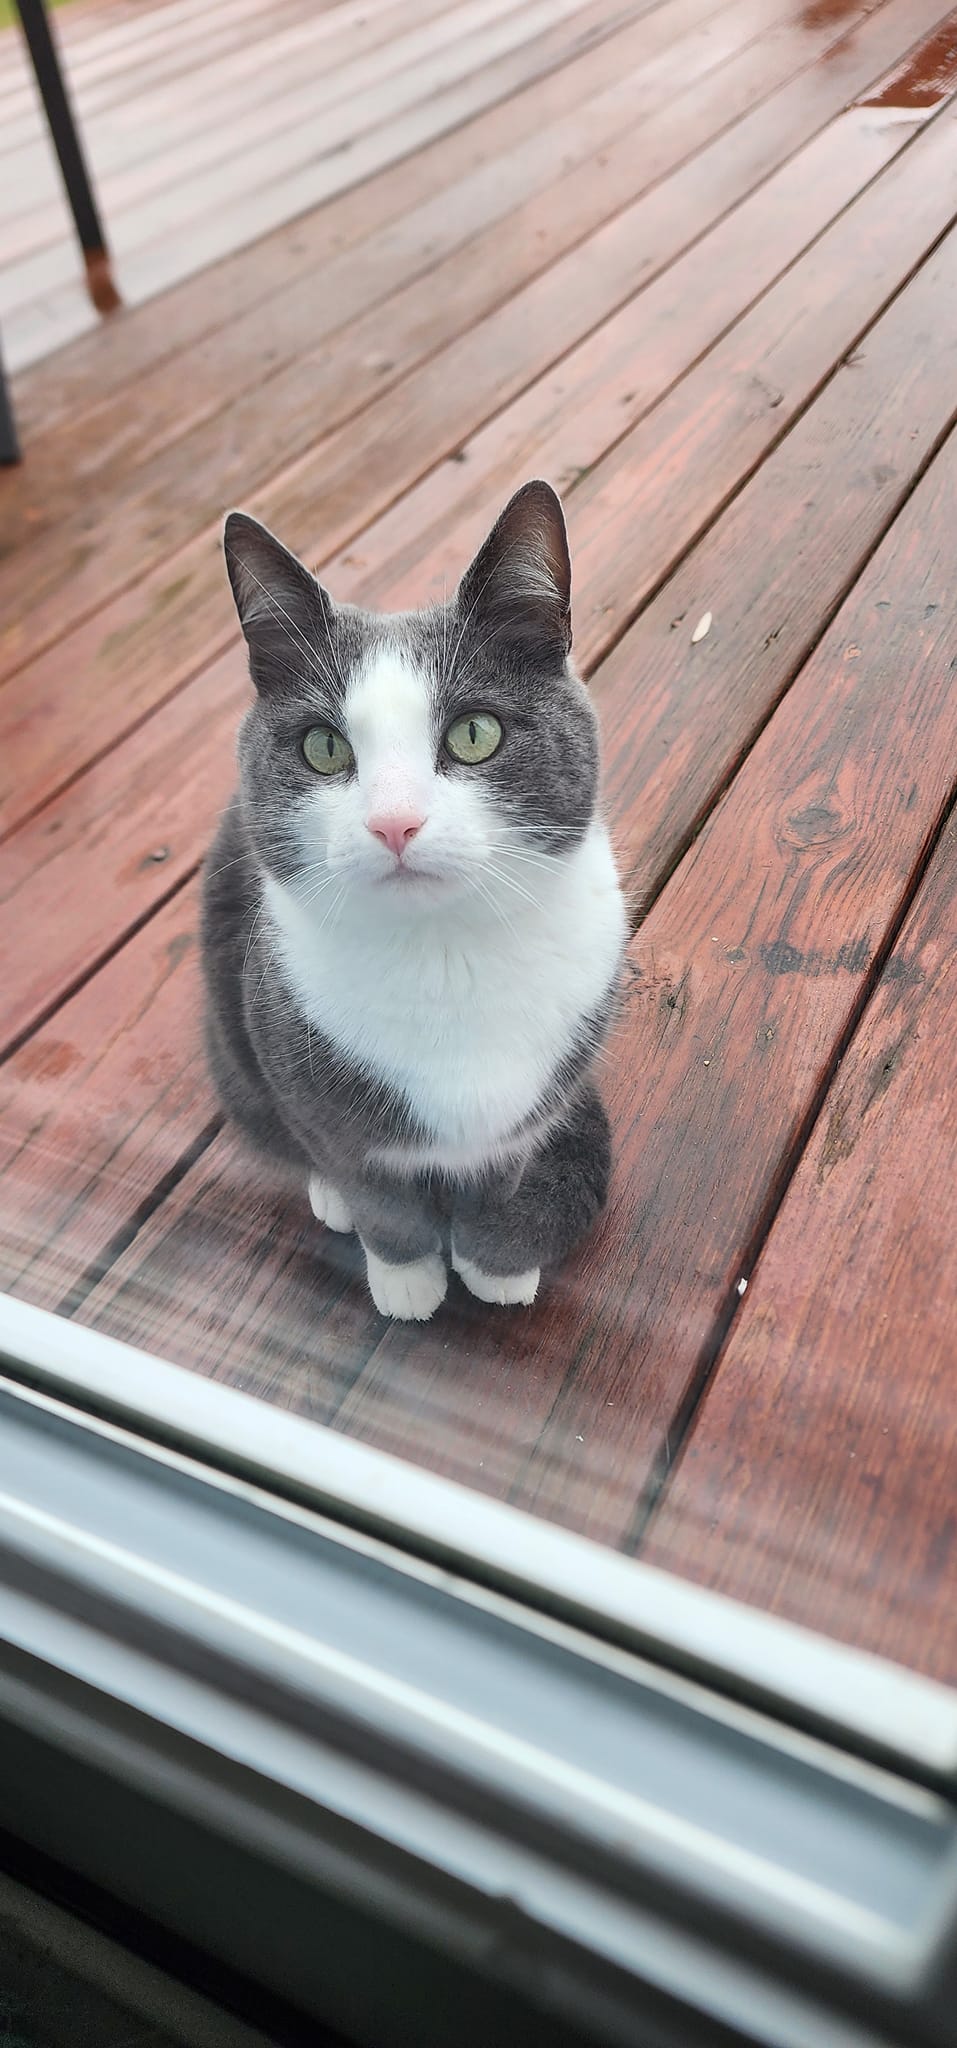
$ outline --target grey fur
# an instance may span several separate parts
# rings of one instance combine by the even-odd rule
[[[203,894],[203,955],[207,993],[206,1035],[210,1065],[223,1105],[254,1146],[302,1172],[316,1171],[344,1196],[364,1245],[396,1265],[447,1247],[454,1226],[456,1250],[491,1274],[510,1275],[558,1263],[594,1221],[606,1197],[610,1168],[608,1122],[590,1068],[611,1016],[614,988],[581,1026],[578,1044],[529,1122],[523,1159],[472,1181],[438,1173],[390,1174],[368,1160],[385,1146],[420,1146],[428,1139],[401,1098],[351,1065],[331,1042],[311,1029],[271,952],[260,914],[263,872],[289,881],[299,860],[290,821],[299,798],[315,789],[315,777],[301,756],[302,733],[321,719],[337,725],[348,674],[376,643],[401,644],[432,679],[437,733],[476,702],[500,715],[509,741],[482,769],[490,795],[524,826],[530,844],[557,856],[577,846],[594,817],[598,788],[597,724],[587,693],[569,666],[570,619],[568,554],[561,508],[549,486],[533,483],[511,501],[447,607],[385,618],[334,604],[308,571],[244,514],[230,514],[225,540],[230,578],[247,641],[256,696],[240,730],[240,788],[225,814],[206,865]],[[446,775],[475,773],[437,754]],[[451,685],[446,651],[459,645]]]

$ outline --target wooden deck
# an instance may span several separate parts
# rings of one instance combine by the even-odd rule
[[[957,1682],[957,109],[957,17],[933,0],[574,0],[535,4],[170,0],[149,9],[97,0],[63,28],[126,294],[177,284],[21,371],[14,386],[27,461],[0,478],[0,950],[0,1285],[723,1590]],[[302,1200],[272,1189],[219,1123],[197,1045],[196,870],[233,777],[232,735],[248,689],[217,544],[222,509],[240,500],[318,565],[335,593],[393,606],[425,598],[455,576],[511,487],[539,472],[565,493],[575,562],[576,646],[604,720],[608,800],[635,916],[624,1013],[605,1073],[619,1151],[613,1200],[598,1234],[531,1312],[489,1313],[458,1293],[424,1331],[384,1325],[367,1301],[354,1244],[320,1233]],[[0,327],[21,362],[87,316],[53,184],[25,116],[3,143],[33,165],[27,201],[0,185]],[[0,49],[7,99],[25,103],[12,44]]]

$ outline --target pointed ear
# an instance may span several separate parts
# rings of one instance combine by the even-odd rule
[[[510,641],[547,643],[566,655],[571,645],[570,562],[564,517],[560,500],[550,485],[538,479],[525,484],[508,503],[460,584],[457,603],[463,621],[479,622],[485,635],[496,631]]]
[[[225,522],[223,544],[228,574],[239,618],[249,648],[251,673],[257,688],[261,689],[302,667],[306,653],[319,656],[334,610],[331,599],[303,564],[260,523],[244,512],[230,511]]]

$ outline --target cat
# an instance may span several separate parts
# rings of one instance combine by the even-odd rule
[[[205,866],[202,931],[208,1059],[223,1107],[255,1146],[301,1171],[314,1215],[333,1230],[359,1233],[375,1308],[395,1319],[428,1320],[447,1294],[447,1262],[482,1303],[530,1305],[544,1268],[556,1266],[593,1223],[608,1194],[611,1139],[593,1068],[613,1012],[627,928],[622,893],[598,802],[599,754],[596,713],[571,663],[570,566],[563,510],[551,486],[535,480],[513,496],[450,600],[423,611],[380,616],[334,602],[304,565],[248,514],[228,515],[223,546],[256,694],[238,735],[239,782]]]

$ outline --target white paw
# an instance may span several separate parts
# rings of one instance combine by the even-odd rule
[[[489,1274],[457,1251],[452,1245],[452,1266],[474,1297],[486,1303],[500,1305],[530,1305],[535,1301],[540,1279],[540,1267],[521,1274],[503,1275]]]
[[[410,1263],[398,1265],[388,1263],[366,1248],[368,1284],[375,1305],[381,1314],[398,1320],[427,1321],[446,1297],[447,1275],[443,1260],[435,1253]]]
[[[354,1226],[352,1216],[347,1205],[337,1190],[314,1173],[309,1176],[308,1191],[310,1206],[315,1217],[333,1231],[343,1233],[351,1232]]]

